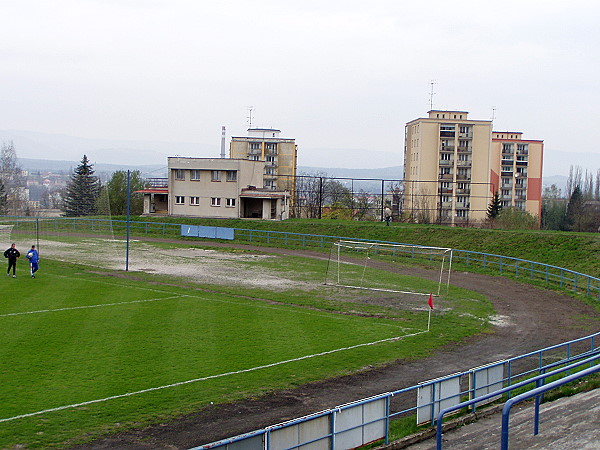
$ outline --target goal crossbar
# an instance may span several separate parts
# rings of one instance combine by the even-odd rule
[[[340,240],[333,243],[327,267],[327,272],[325,284],[331,284],[341,287],[419,295],[430,295],[430,292],[421,292],[405,289],[400,286],[396,287],[383,287],[369,284],[366,279],[369,259],[379,256],[408,257],[412,259],[425,258],[429,264],[439,264],[439,273],[437,291],[433,295],[440,296],[441,288],[445,283],[447,291],[449,287],[452,258],[452,249],[440,247],[363,241]],[[357,255],[364,257],[361,274],[354,270],[351,280],[346,276],[353,270],[344,267],[353,265],[358,268],[357,262],[345,261],[342,256]],[[447,275],[444,281],[444,274]]]

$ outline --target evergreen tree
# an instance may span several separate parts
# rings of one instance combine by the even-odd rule
[[[585,212],[583,195],[580,186],[576,185],[569,199],[566,212],[565,221],[565,230],[570,231],[583,231],[581,223]]]
[[[496,192],[490,202],[487,209],[487,216],[488,220],[494,220],[498,215],[502,209],[502,205],[499,197],[499,193],[497,192]]]
[[[96,211],[96,201],[100,192],[100,183],[98,179],[94,174],[93,165],[89,163],[88,156],[84,155],[79,166],[75,169],[67,186],[63,209],[67,217],[94,215]]]

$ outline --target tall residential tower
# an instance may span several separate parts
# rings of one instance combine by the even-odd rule
[[[505,207],[511,206],[539,216],[541,193],[541,174],[543,145],[542,141],[522,141],[520,132],[502,133],[492,132],[492,120],[473,120],[468,118],[468,112],[431,110],[426,118],[416,119],[406,124],[405,135],[404,176],[405,186],[403,210],[419,222],[434,222],[453,225],[475,224],[485,220],[488,206],[494,193],[498,192]]]

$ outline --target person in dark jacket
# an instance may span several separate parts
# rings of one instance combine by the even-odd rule
[[[8,264],[7,275],[10,276],[10,271],[12,267],[13,273],[13,278],[16,278],[16,266],[17,260],[20,256],[20,252],[16,249],[16,245],[14,242],[9,249],[4,252],[4,257],[8,259]]]

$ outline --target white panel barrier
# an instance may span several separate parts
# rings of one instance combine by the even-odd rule
[[[469,382],[470,400],[499,390],[503,388],[503,384],[506,362],[497,362],[488,365],[482,366],[472,369],[469,375]],[[473,405],[473,408],[498,400],[502,396],[499,395]]]
[[[433,420],[441,410],[460,403],[460,373],[450,378],[438,379],[431,380],[420,384],[417,390],[417,424],[424,424]]]

